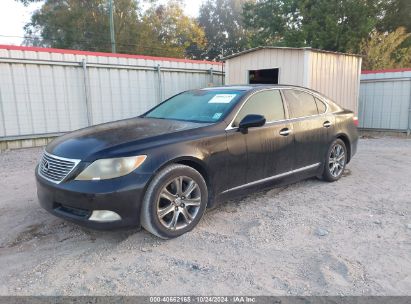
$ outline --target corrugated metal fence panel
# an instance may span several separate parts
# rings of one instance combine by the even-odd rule
[[[163,71],[161,75],[162,77],[162,88],[163,86],[162,95],[163,99],[168,98],[182,91],[193,89],[206,87],[210,85],[211,81],[211,75],[207,73],[195,73],[191,74],[177,72],[173,72]],[[214,83],[222,84],[222,77],[219,75],[213,75],[213,79]]]
[[[161,101],[184,90],[207,87],[211,82],[215,85],[222,85],[221,65],[206,62],[163,58],[156,60],[152,57],[123,55],[115,56],[81,52],[45,51],[41,50],[35,51],[16,46],[20,49],[0,48],[0,137],[14,137],[66,132],[95,124],[136,116],[146,111]],[[156,67],[160,65],[160,72]],[[215,72],[211,75],[210,69]]]
[[[361,79],[359,115],[360,128],[368,129],[395,130],[400,130],[405,131],[410,129],[411,91],[411,71],[405,72],[383,72],[362,74]]]
[[[4,128],[3,132],[0,136],[12,136],[28,134],[40,134],[62,132],[80,128],[86,125],[85,106],[83,100],[84,83],[82,79],[81,69],[70,66],[47,65],[43,64],[39,65],[19,63],[6,63],[0,62],[0,90],[4,121]],[[24,54],[16,54],[17,51],[10,51],[8,55],[13,58]]]

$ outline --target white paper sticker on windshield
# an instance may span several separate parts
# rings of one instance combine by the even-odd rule
[[[218,94],[213,97],[213,98],[208,101],[208,103],[230,103],[236,96],[236,94]]]

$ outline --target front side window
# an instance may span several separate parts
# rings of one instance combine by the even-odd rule
[[[158,106],[146,113],[143,117],[152,118],[165,119],[210,123],[217,122],[225,117],[233,107],[238,100],[244,93],[244,91],[238,90],[191,90],[172,97]]]
[[[290,110],[290,118],[296,118],[308,116],[317,115],[318,113],[317,106],[314,98],[312,95],[302,91],[290,89],[286,89],[288,90],[283,90],[284,95]]]
[[[279,90],[269,90],[265,91],[259,92],[251,96],[241,109],[234,121],[233,126],[238,127],[241,120],[246,116],[250,114],[256,114],[261,115],[265,117],[267,122],[271,122],[285,119],[285,115],[283,103],[281,95]]]

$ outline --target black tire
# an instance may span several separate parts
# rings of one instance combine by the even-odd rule
[[[340,179],[344,171],[347,161],[347,150],[344,142],[340,139],[335,139],[328,149],[325,161],[324,168],[322,176],[322,179],[329,182],[334,182]],[[340,156],[337,157],[336,153],[336,149],[342,149],[343,155],[343,162],[337,160]]]
[[[207,205],[208,199],[208,191],[206,183],[204,179],[200,173],[191,167],[179,164],[174,164],[161,169],[150,183],[145,194],[141,210],[141,223],[145,230],[163,239],[169,239],[177,237],[193,229],[198,223],[203,215]],[[183,193],[188,193],[190,186],[195,187],[186,199]],[[166,215],[159,216],[163,209]],[[190,216],[194,217],[189,221]],[[173,197],[169,200],[171,194]],[[170,227],[166,227],[169,223]]]

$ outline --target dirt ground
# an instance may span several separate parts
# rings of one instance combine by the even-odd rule
[[[206,214],[196,229],[180,238],[168,241],[161,240],[143,231],[134,230],[111,232],[91,231],[54,217],[38,206],[33,171],[42,149],[27,149],[0,153],[0,295],[206,295],[411,295],[411,139],[381,138],[360,140],[358,152],[339,182],[326,183],[313,178],[287,187],[258,193],[241,200],[227,202]]]

